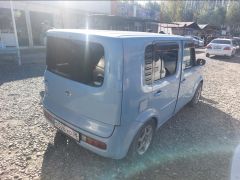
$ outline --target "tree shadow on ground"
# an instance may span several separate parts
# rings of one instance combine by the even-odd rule
[[[24,64],[21,66],[19,66],[15,63],[5,63],[1,62],[0,65],[0,85],[1,85],[6,82],[14,81],[19,80],[30,78],[43,76],[46,65],[42,63]]]
[[[126,158],[122,160],[114,160],[101,157],[90,152],[82,148],[72,141],[57,133],[55,137],[54,144],[49,144],[44,156],[41,172],[41,179],[101,179],[105,180],[110,179],[162,179],[166,180],[179,179],[189,180],[208,179],[228,179],[230,172],[230,167],[233,150],[238,144],[240,137],[240,125],[239,120],[235,119],[224,112],[214,107],[206,102],[202,101],[195,108],[187,107],[183,108],[180,112],[161,127],[156,135],[152,146],[144,157],[140,159],[136,159]]]

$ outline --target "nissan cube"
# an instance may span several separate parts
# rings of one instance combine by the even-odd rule
[[[120,159],[124,157],[129,153],[135,156],[142,156],[148,150],[157,129],[165,122],[180,110],[184,105],[189,104],[194,105],[198,103],[202,88],[203,83],[203,79],[200,72],[201,66],[205,63],[204,59],[196,59],[195,52],[194,43],[191,38],[169,35],[139,32],[104,31],[94,30],[66,30],[56,29],[47,32],[47,52],[46,61],[47,67],[44,75],[45,91],[43,102],[45,118],[52,124],[62,133],[68,136],[74,140],[81,146],[102,156],[116,159]]]

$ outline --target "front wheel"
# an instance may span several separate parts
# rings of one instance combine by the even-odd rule
[[[196,106],[194,105],[198,104],[199,101],[201,96],[202,88],[203,83],[201,82],[198,86],[192,99],[189,104],[191,105],[189,106]]]
[[[144,155],[146,153],[150,146],[152,142],[154,133],[155,133],[155,126],[156,128],[154,121],[150,121],[143,125],[143,126],[139,131],[135,137],[132,143],[129,151],[129,155],[132,157],[140,157]]]

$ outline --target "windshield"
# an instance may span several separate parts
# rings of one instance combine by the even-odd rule
[[[229,44],[230,46],[231,42],[230,40],[214,40],[210,43],[221,44]]]
[[[89,42],[87,43],[83,41],[75,40],[64,39],[52,37],[48,37],[47,44],[47,59],[46,57],[47,69],[50,71],[66,78],[92,86],[101,86],[103,82],[104,76],[104,50],[103,46],[97,43]]]

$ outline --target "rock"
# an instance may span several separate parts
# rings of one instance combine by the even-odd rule
[[[8,146],[8,148],[10,148],[14,146],[13,142],[12,144],[11,142]]]

